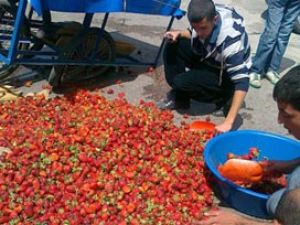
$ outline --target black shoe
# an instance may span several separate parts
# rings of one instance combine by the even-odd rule
[[[184,109],[188,109],[190,106],[190,98],[182,95],[181,93],[174,90],[170,90],[166,95],[166,99],[158,103],[157,102],[157,107],[163,110],[167,110],[167,109],[171,110]]]
[[[157,107],[162,110],[172,110],[185,109],[189,109],[190,107],[190,100],[182,101],[177,100],[173,99],[168,99],[170,100],[167,100],[157,103]]]

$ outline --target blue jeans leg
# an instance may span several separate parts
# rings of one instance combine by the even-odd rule
[[[267,13],[267,17],[264,31],[261,35],[258,45],[256,54],[253,60],[253,64],[251,70],[253,72],[259,73],[261,74],[266,73],[268,69],[271,62],[272,57],[275,46],[277,42],[278,34],[280,27],[281,22],[284,15],[285,6],[289,0],[269,0]]]
[[[288,179],[288,183],[287,188],[288,190],[292,190],[296,188],[299,188],[300,186],[300,166],[299,166],[289,175]]]
[[[278,204],[283,194],[287,191],[295,189],[300,187],[300,166],[298,166],[288,177],[288,183],[286,188],[283,188],[273,193],[269,198],[267,202],[267,210],[270,215],[274,217],[276,210]]]
[[[300,0],[290,0],[287,5],[285,13],[280,27],[277,41],[271,60],[270,65],[270,69],[274,71],[278,71],[280,67],[281,62],[287,46],[288,44],[289,38],[292,32],[294,24],[300,12]]]
[[[271,195],[267,201],[267,206],[266,204],[267,210],[268,212],[271,217],[274,217],[275,215],[276,209],[281,198],[286,191],[286,188],[282,188],[284,189],[281,189],[275,192]]]

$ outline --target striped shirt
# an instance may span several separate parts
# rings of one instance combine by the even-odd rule
[[[202,56],[200,60],[211,66],[220,69],[219,83],[221,86],[223,73],[229,76],[235,87],[235,90],[242,90],[247,91],[249,86],[249,70],[251,66],[251,61],[250,46],[248,40],[248,36],[245,29],[243,17],[238,14],[234,9],[227,6],[216,4],[216,9],[218,16],[213,30],[209,38],[203,42],[198,38],[196,32],[193,28],[191,42],[192,48],[196,54]]]

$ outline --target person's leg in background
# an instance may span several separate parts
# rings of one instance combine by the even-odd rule
[[[256,88],[261,87],[261,79],[267,71],[269,67],[275,46],[277,42],[278,34],[281,22],[284,14],[285,6],[288,0],[269,0],[268,2],[267,17],[264,30],[260,37],[255,56],[253,60],[253,64],[251,68],[250,79],[250,85]]]
[[[277,42],[273,53],[268,71],[266,75],[269,75],[271,78],[272,72],[274,75],[272,76],[278,77],[277,73],[280,67],[281,62],[287,46],[291,34],[296,20],[300,13],[300,0],[291,0],[286,4],[286,9],[279,31]]]

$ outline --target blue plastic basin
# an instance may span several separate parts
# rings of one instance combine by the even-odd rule
[[[269,217],[266,208],[266,202],[269,196],[269,195],[256,192],[241,187],[221,176],[217,169],[218,165],[219,165],[227,160],[227,153],[231,152],[238,155],[249,153],[249,148],[256,147],[260,150],[260,155],[258,161],[266,157],[271,160],[289,160],[300,156],[300,144],[298,141],[271,133],[253,130],[241,130],[239,131],[228,132],[217,136],[209,141],[206,145],[204,152],[204,157],[206,165],[216,179],[217,181],[215,184],[223,199],[228,205],[243,213],[256,217],[268,219]]]

